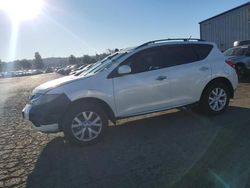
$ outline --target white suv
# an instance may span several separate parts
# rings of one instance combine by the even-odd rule
[[[29,102],[23,110],[23,117],[31,121],[36,129],[43,132],[52,132],[63,131],[67,139],[71,142],[83,145],[95,142],[103,135],[104,130],[108,124],[108,120],[114,122],[118,119],[133,116],[185,106],[193,104],[198,104],[199,109],[210,114],[219,114],[225,111],[228,106],[230,98],[233,98],[235,89],[238,83],[238,79],[232,63],[226,60],[224,56],[218,49],[214,43],[205,42],[197,39],[166,39],[148,42],[138,47],[120,51],[112,55],[97,63],[88,70],[78,76],[69,76],[48,82],[35,88]]]

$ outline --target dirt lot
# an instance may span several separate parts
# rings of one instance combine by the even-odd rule
[[[28,77],[5,79],[0,79],[0,187],[66,187],[183,187],[235,187],[239,188],[250,187],[250,82],[242,83],[238,89],[235,98],[230,104],[230,109],[222,115],[214,117],[209,117],[196,114],[188,110],[183,111],[175,110],[169,111],[160,116],[129,122],[129,120],[118,126],[114,126],[109,128],[102,142],[94,145],[80,148],[66,143],[63,138],[63,134],[42,134],[32,130],[29,123],[22,120],[21,111],[34,87],[46,81],[59,77],[55,74],[49,74]]]

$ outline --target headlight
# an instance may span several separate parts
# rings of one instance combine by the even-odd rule
[[[40,105],[44,104],[49,103],[51,102],[59,96],[59,94],[39,94],[41,95],[36,95],[33,97],[31,97],[30,104],[35,105]]]
[[[34,104],[36,100],[37,101],[43,94],[37,93],[35,94],[30,96],[29,98],[29,102],[30,104]]]
[[[35,94],[31,95],[29,98],[30,101],[37,98],[42,95],[44,94],[38,93]]]

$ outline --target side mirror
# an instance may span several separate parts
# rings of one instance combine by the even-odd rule
[[[119,75],[123,75],[131,73],[131,67],[128,65],[123,65],[118,68],[118,73]]]

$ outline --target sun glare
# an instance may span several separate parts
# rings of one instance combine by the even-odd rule
[[[17,24],[18,24],[24,21],[31,20],[37,17],[41,12],[44,4],[43,0],[0,0],[0,9],[4,11],[9,16],[11,20]]]

